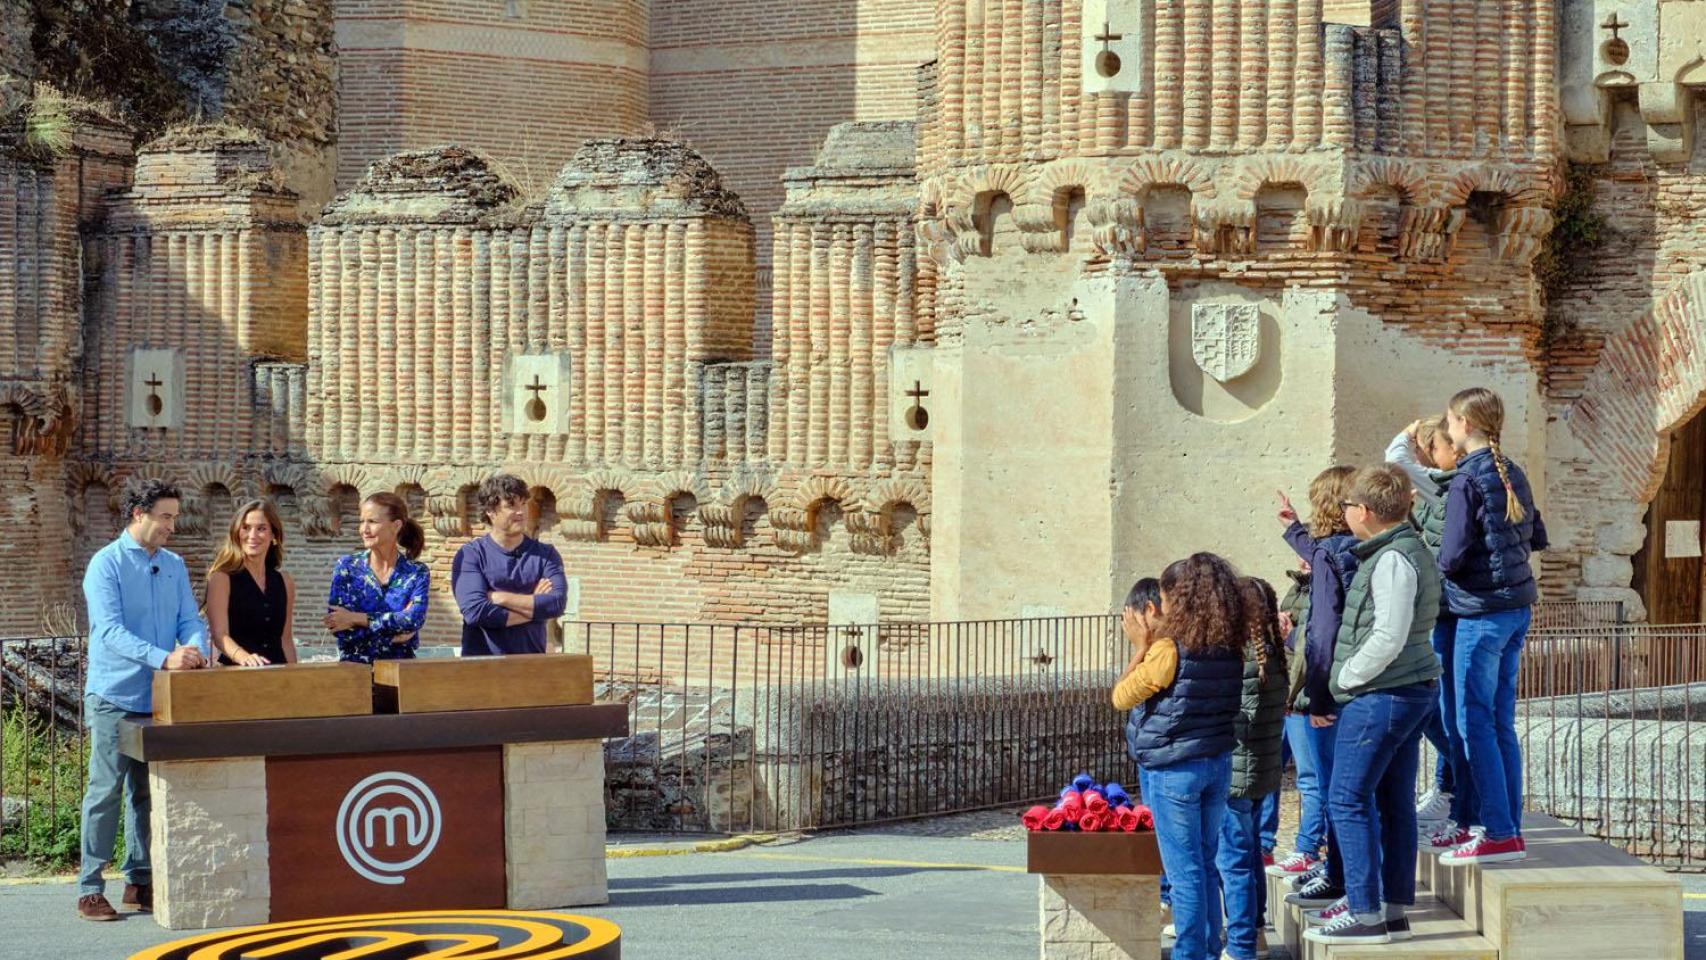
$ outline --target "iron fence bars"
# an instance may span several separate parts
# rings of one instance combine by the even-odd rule
[[[76,854],[78,815],[86,772],[87,759],[83,705],[85,642],[81,637],[0,637],[0,768],[0,859],[15,857],[64,860]]]
[[[1107,698],[1127,651],[1113,617],[902,624],[759,626],[585,623],[565,634],[565,648],[595,656],[598,695],[628,702],[633,735],[606,748],[611,826],[619,828],[732,831],[848,826],[1020,803],[1052,794],[1061,779],[1085,768],[1114,779],[1130,778],[1118,717]]]
[[[767,626],[641,623],[575,623],[564,629],[564,649],[593,656],[597,697],[628,704],[632,736],[606,744],[607,816],[613,829],[722,832],[854,826],[1046,799],[1070,775],[1084,769],[1113,780],[1131,777],[1119,716],[1107,697],[1129,651],[1113,617],[1098,616],[966,622]],[[1519,674],[1517,723],[1527,807],[1560,817],[1654,862],[1682,868],[1706,869],[1706,624],[1655,626],[1586,620],[1562,627],[1537,627],[1528,636]],[[43,859],[75,857],[78,806],[86,771],[82,702],[85,650],[81,637],[0,639],[0,712],[6,723],[0,766],[0,853]]]

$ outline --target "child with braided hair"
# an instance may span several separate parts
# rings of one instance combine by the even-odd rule
[[[1447,414],[1450,436],[1462,455],[1447,493],[1445,525],[1437,555],[1448,613],[1456,618],[1450,663],[1445,665],[1445,678],[1451,689],[1441,700],[1454,703],[1454,715],[1449,719],[1462,741],[1484,835],[1476,836],[1461,825],[1456,836],[1432,845],[1437,849],[1458,842],[1441,855],[1441,863],[1456,865],[1521,860],[1527,856],[1521,835],[1522,765],[1515,725],[1516,683],[1521,651],[1538,591],[1530,560],[1531,553],[1549,545],[1525,472],[1500,449],[1505,408],[1499,395],[1485,388],[1470,388],[1453,396]]]

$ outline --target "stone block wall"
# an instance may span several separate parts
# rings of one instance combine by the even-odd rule
[[[265,760],[259,757],[161,762],[150,764],[151,826],[151,855],[155,873],[154,915],[166,929],[193,929],[266,923],[269,919],[271,891],[270,885]]]
[[[605,855],[604,748],[599,741],[572,741],[504,745],[505,831],[508,909],[526,910],[602,904],[608,902]]]
[[[1042,960],[1157,960],[1161,955],[1160,885],[1158,877],[1115,876],[1039,875],[1039,922]]]

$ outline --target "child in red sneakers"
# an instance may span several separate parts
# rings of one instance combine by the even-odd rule
[[[1470,388],[1452,397],[1447,416],[1451,438],[1462,453],[1446,499],[1446,520],[1437,558],[1448,609],[1456,619],[1448,676],[1455,698],[1454,725],[1462,740],[1484,836],[1459,835],[1464,844],[1441,855],[1441,863],[1457,865],[1521,860],[1527,855],[1521,835],[1522,777],[1520,748],[1515,729],[1516,684],[1522,648],[1538,592],[1530,561],[1531,552],[1547,548],[1548,541],[1524,471],[1504,455],[1499,442],[1505,414],[1500,396],[1484,388]]]

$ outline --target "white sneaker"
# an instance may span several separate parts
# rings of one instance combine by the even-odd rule
[[[1176,926],[1172,922],[1162,927],[1161,936],[1165,938],[1176,939]]]
[[[1453,797],[1451,793],[1441,791],[1436,788],[1428,791],[1419,798],[1416,808],[1417,821],[1442,821],[1450,817],[1450,807]]]

